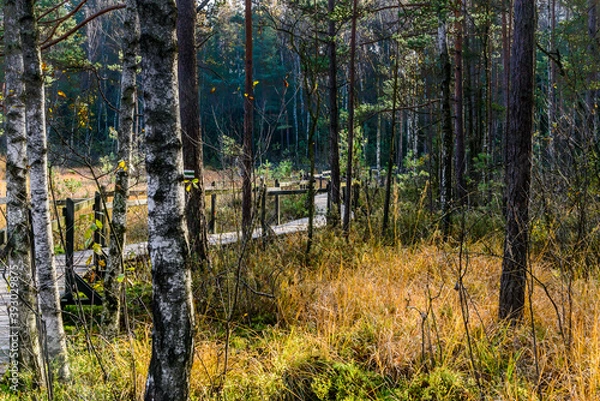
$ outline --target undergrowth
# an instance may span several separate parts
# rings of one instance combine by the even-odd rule
[[[336,232],[324,230],[316,235],[311,259],[304,258],[304,235],[295,235],[251,244],[241,267],[244,283],[241,300],[232,314],[229,302],[239,264],[239,248],[231,247],[214,252],[211,271],[195,272],[193,292],[198,315],[191,385],[191,400],[537,400],[540,394],[547,400],[591,400],[600,398],[600,284],[595,274],[573,278],[568,286],[564,275],[541,253],[532,256],[532,271],[537,281],[532,299],[534,314],[534,334],[529,321],[513,327],[497,322],[498,287],[501,269],[501,241],[481,235],[477,240],[464,244],[449,242],[440,245],[437,240],[412,240],[409,245],[386,245],[380,240],[363,241],[365,232],[352,233],[347,243]],[[55,400],[141,400],[151,351],[150,292],[148,266],[140,264],[127,275],[131,335],[124,334],[115,341],[104,340],[97,325],[86,331],[78,326],[71,330],[69,346],[73,377],[71,382],[54,386]],[[5,383],[0,391],[1,400],[44,400],[44,390],[29,387],[25,376],[22,393],[12,394]],[[459,266],[467,306],[460,306]],[[484,231],[474,219],[474,231]]]

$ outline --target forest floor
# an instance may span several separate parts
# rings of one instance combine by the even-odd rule
[[[482,222],[482,238],[465,244],[455,241],[442,242],[433,227],[425,239],[416,238],[417,223],[397,222],[397,235],[404,240],[391,244],[376,234],[377,224],[358,220],[347,242],[339,232],[327,229],[317,230],[308,259],[306,233],[254,242],[248,249],[237,245],[213,249],[211,270],[194,272],[193,291],[197,310],[194,361],[192,369],[191,400],[452,400],[549,400],[590,401],[600,399],[600,285],[598,265],[587,265],[585,275],[570,265],[560,268],[549,242],[531,247],[531,273],[524,320],[513,327],[497,321],[498,292],[502,260],[502,236],[489,221]],[[142,400],[151,349],[151,290],[150,267],[145,259],[131,260],[126,275],[128,317],[121,336],[112,342],[102,336],[98,307],[69,308],[66,321],[73,381],[54,386],[55,400]],[[93,180],[83,181],[84,172],[62,171],[59,178],[72,197],[90,197],[96,187]],[[0,382],[0,400],[36,400],[48,398],[44,389],[34,389],[24,376],[23,393],[10,393],[6,381]],[[234,311],[229,308],[241,259],[244,289]],[[222,173],[208,170],[205,182],[237,179],[233,171]],[[397,211],[395,219],[401,219],[405,212]]]
[[[348,243],[336,233],[325,230],[318,232],[308,261],[305,256],[306,237],[302,233],[273,240],[265,249],[259,242],[247,250],[245,281],[248,287],[236,309],[230,315],[227,300],[235,286],[230,274],[236,269],[240,248],[226,248],[214,252],[211,272],[195,273],[193,290],[197,308],[197,329],[191,385],[191,400],[535,400],[600,400],[600,285],[596,276],[569,277],[553,267],[543,254],[531,258],[535,280],[523,322],[513,327],[500,323],[496,317],[501,266],[501,241],[450,246],[431,242],[392,246],[365,239],[365,233],[352,233]],[[54,388],[56,400],[142,400],[146,370],[151,356],[151,332],[148,267],[140,265],[128,272],[129,333],[112,342],[106,341],[94,321],[99,311],[86,310],[84,320],[68,321],[73,382]],[[1,398],[31,400],[44,396],[42,390]],[[73,317],[84,313],[74,310]]]

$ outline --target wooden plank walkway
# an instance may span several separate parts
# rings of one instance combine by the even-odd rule
[[[0,376],[5,373],[9,362],[9,335],[10,331],[8,313],[9,296],[6,277],[6,266],[2,266],[0,270],[1,275],[0,280]],[[279,236],[306,231],[308,224],[308,217],[276,226],[271,226],[272,234]],[[315,198],[315,217],[314,224],[315,228],[323,227],[326,223],[325,217],[327,206],[327,194],[317,194]],[[89,262],[94,253],[91,249],[74,253],[74,267],[77,274],[83,275],[90,269]],[[209,242],[211,246],[221,246],[231,244],[239,241],[242,233],[236,232],[209,234]],[[64,293],[65,273],[65,254],[55,256],[55,263],[57,271],[57,280],[60,293]],[[131,258],[148,254],[147,243],[130,244],[125,246],[124,252],[126,256]],[[253,231],[253,238],[260,238],[263,230],[259,228]]]

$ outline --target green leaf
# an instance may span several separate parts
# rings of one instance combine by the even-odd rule
[[[119,283],[122,283],[123,282],[125,278],[125,274],[121,274],[116,277],[116,281]]]
[[[97,229],[100,229],[100,231],[103,227],[103,223],[99,220],[96,219],[95,222],[95,227],[96,225]]]

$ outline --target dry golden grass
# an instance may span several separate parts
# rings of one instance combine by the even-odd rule
[[[501,258],[489,255],[489,247],[473,244],[459,257],[458,248],[423,243],[412,247],[388,246],[357,241],[347,244],[329,232],[318,234],[312,264],[302,264],[304,239],[301,235],[288,237],[271,245],[271,250],[252,249],[247,270],[257,275],[276,270],[280,272],[275,301],[255,298],[259,306],[244,311],[232,322],[227,371],[224,376],[225,325],[219,312],[209,312],[210,316],[200,316],[192,376],[192,399],[265,400],[319,399],[436,400],[537,400],[540,393],[547,400],[592,401],[600,398],[600,283],[596,277],[574,280],[571,289],[572,309],[569,314],[566,278],[540,257],[532,259],[533,273],[537,280],[531,297],[535,330],[535,349],[528,304],[522,325],[511,328],[497,322],[497,308]],[[98,388],[101,371],[94,357],[83,351],[83,346],[73,348],[75,382],[61,390],[66,399],[78,399],[83,393],[88,400],[113,399],[141,399],[145,374],[150,357],[150,331],[148,327],[130,342],[126,338],[108,344],[98,337],[96,342],[108,371],[107,378]],[[462,270],[466,310],[462,304],[457,280]],[[277,324],[262,324],[262,313],[276,315]],[[132,357],[137,371],[132,373]],[[564,332],[559,331],[559,317]],[[492,249],[499,252],[497,243]]]

